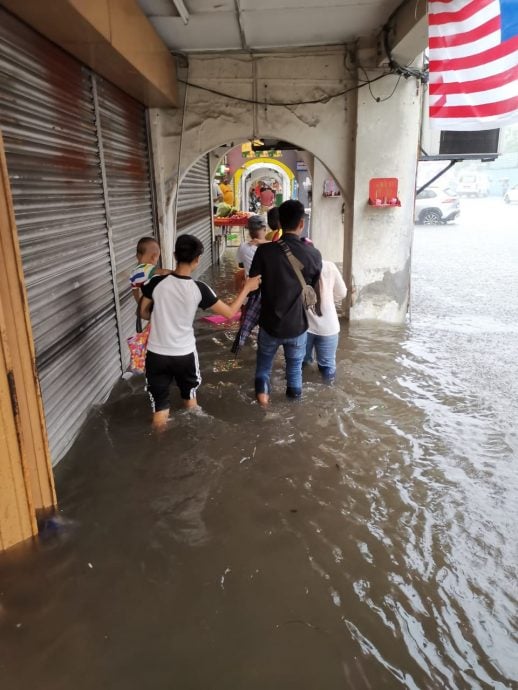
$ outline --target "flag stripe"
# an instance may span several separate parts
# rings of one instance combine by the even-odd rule
[[[493,3],[495,0],[473,0],[457,11],[451,12],[447,12],[429,13],[429,26],[445,24],[452,22],[460,22],[468,19],[483,8]]]
[[[442,117],[432,117],[431,124],[435,128],[444,130],[457,131],[478,131],[501,127],[516,123],[516,112],[512,112],[493,116],[487,116],[482,119],[474,116],[462,118]]]
[[[500,45],[501,41],[501,32],[498,30],[466,45],[462,45],[449,48],[430,49],[429,54],[429,61],[437,61],[448,60],[465,57],[478,53],[483,52]]]
[[[461,70],[481,66],[518,51],[518,36],[517,36],[500,45],[475,55],[468,56],[464,58],[457,58],[449,60],[435,61],[430,61],[429,66],[430,72],[443,72],[451,70]]]
[[[467,4],[468,0],[429,0],[428,5],[428,10],[430,14],[442,13],[447,10],[447,11],[454,12],[461,10]]]
[[[459,118],[476,116],[481,117],[503,114],[518,110],[518,96],[495,103],[488,103],[475,106],[457,105],[459,106],[430,106],[430,117],[450,117]]]
[[[441,48],[448,48],[456,46],[460,46],[483,38],[492,33],[500,30],[500,17],[496,15],[481,25],[476,27],[472,30],[457,34],[448,36],[430,36],[429,45],[430,50]]]
[[[441,81],[448,82],[452,82],[456,81],[462,83],[471,81],[476,79],[490,77],[518,65],[518,50],[508,54],[490,63],[480,66],[463,70],[455,70],[439,72],[430,72],[430,83],[436,83]]]
[[[474,29],[486,22],[495,17],[500,17],[500,4],[499,0],[491,0],[488,4],[482,7],[472,16],[462,21],[429,26],[429,34],[430,38],[439,38],[445,36],[455,36],[460,33],[465,33]]]
[[[449,106],[467,105],[471,104],[476,107],[482,105],[506,101],[518,95],[518,83],[514,80],[509,83],[502,84],[488,91],[466,93],[462,91],[458,91],[454,94],[449,95],[445,100],[444,105]],[[432,102],[432,105],[437,106],[438,102]],[[440,96],[444,99],[446,97]]]
[[[462,93],[477,93],[496,88],[514,80],[518,80],[518,64],[506,70],[491,76],[460,83],[459,81],[430,83],[429,88],[430,95],[444,95]]]

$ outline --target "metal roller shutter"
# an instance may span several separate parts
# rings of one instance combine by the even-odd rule
[[[74,440],[92,404],[104,400],[121,372],[119,343],[126,333],[118,333],[118,314],[124,315],[128,298],[113,283],[113,257],[118,258],[121,274],[135,250],[135,236],[149,232],[149,201],[143,202],[138,211],[138,229],[128,231],[124,216],[125,201],[134,187],[125,185],[119,172],[122,165],[139,167],[134,158],[122,155],[116,142],[121,116],[107,95],[100,110],[94,99],[95,86],[90,72],[58,48],[4,11],[0,9],[0,125],[3,134],[32,322],[38,368],[53,463],[60,459]],[[107,171],[100,165],[100,126],[107,127],[106,146],[111,152]],[[113,215],[112,240],[107,228],[106,203],[107,192],[112,196]],[[142,149],[142,111],[140,107],[139,129],[133,132],[138,150]],[[135,121],[133,106],[127,120]],[[122,309],[117,308],[122,295]]]
[[[53,462],[58,462],[74,439],[91,405],[104,399],[121,372],[121,352],[124,368],[129,357],[125,339],[134,331],[135,306],[127,283],[139,236],[156,234],[149,159],[145,108],[97,76],[8,13],[0,9],[0,123],[4,139],[32,322],[38,367]]]
[[[110,230],[116,274],[116,281],[120,313],[120,327],[124,369],[129,361],[129,351],[125,344],[126,340],[135,330],[135,318],[136,304],[131,294],[128,281],[131,270],[136,265],[135,250],[138,239],[144,236],[155,236],[154,208],[151,180],[146,115],[145,108],[115,87],[99,77],[95,77],[94,94],[99,113],[101,157],[105,174],[107,218]]]
[[[197,236],[202,242],[205,247],[197,274],[201,274],[209,268],[213,262],[212,215],[210,189],[209,156],[205,155],[196,162],[187,172],[181,182],[179,187],[177,207],[177,236],[184,234],[191,234]]]

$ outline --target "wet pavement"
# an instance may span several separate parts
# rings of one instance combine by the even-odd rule
[[[465,201],[459,224],[415,229],[411,321],[404,327],[344,324],[339,353],[339,382],[333,387],[322,385],[316,371],[308,371],[303,402],[286,402],[281,367],[276,368],[272,406],[265,412],[252,401],[254,349],[247,348],[235,364],[229,352],[233,332],[201,324],[197,338],[204,381],[199,396],[202,413],[177,413],[162,438],[150,435],[148,403],[139,377],[118,384],[107,404],[95,411],[73,449],[57,468],[57,484],[64,525],[31,551],[15,549],[0,560],[0,687],[4,690],[181,690],[477,689],[518,687],[517,597],[518,415],[518,207],[502,210],[499,200]],[[229,285],[231,256],[215,279],[221,291]]]

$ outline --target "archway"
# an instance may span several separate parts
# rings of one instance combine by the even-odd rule
[[[325,258],[344,265],[344,273],[347,274],[350,260],[349,239],[344,231],[344,210],[348,205],[346,197],[342,196],[331,198],[324,193],[325,183],[329,177],[335,177],[318,157],[308,150],[289,143],[283,151],[294,153],[294,160],[280,160],[271,156],[249,159],[241,156],[242,144],[249,140],[238,137],[225,144],[219,144],[202,155],[195,155],[192,149],[182,151],[182,165],[179,170],[181,182],[178,196],[175,200],[181,208],[187,198],[195,199],[190,194],[196,190],[189,190],[188,195],[182,194],[182,188],[190,176],[191,165],[185,165],[194,159],[197,166],[203,159],[210,172],[210,179],[213,180],[217,169],[225,157],[228,165],[229,154],[239,150],[240,154],[230,167],[230,174],[234,179],[236,194],[235,205],[243,209],[248,210],[238,199],[243,197],[243,187],[247,175],[252,171],[271,166],[289,182],[289,196],[301,200],[306,208],[311,207],[311,238],[322,253]],[[224,244],[220,239],[221,231],[216,232],[213,225],[212,239],[213,259],[217,261]],[[200,219],[203,214],[208,223],[212,224],[212,216],[197,204],[197,208],[189,208],[189,218]],[[209,204],[205,198],[203,208],[207,209]],[[186,230],[197,232],[197,226]],[[176,233],[176,226],[172,236],[173,244]],[[268,137],[261,135],[260,139],[268,141]],[[344,247],[348,248],[344,258]],[[231,230],[227,234],[237,234]],[[207,257],[210,251],[207,245]],[[204,185],[198,185],[198,190]]]
[[[284,200],[292,197],[294,190],[294,184],[295,176],[292,170],[283,162],[273,158],[265,157],[266,158],[253,159],[244,163],[234,174],[234,187],[237,206],[244,210],[248,210],[247,206],[248,194],[246,184],[253,172],[263,170],[273,170],[277,172],[282,182],[282,191]]]

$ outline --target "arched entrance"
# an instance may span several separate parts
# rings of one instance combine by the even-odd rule
[[[223,159],[229,167],[229,174],[233,179],[235,194],[235,205],[242,210],[249,210],[246,204],[247,182],[256,173],[269,170],[282,180],[283,198],[296,198],[304,203],[305,208],[310,208],[311,219],[308,223],[308,230],[312,240],[326,258],[339,263],[344,262],[344,274],[349,268],[350,254],[344,258],[344,247],[350,245],[344,234],[344,205],[345,197],[327,198],[323,192],[327,178],[334,176],[318,157],[306,149],[290,145],[283,150],[293,154],[294,159],[260,156],[250,159],[238,157],[232,162],[232,151],[242,151],[242,143],[235,139],[228,143],[216,146],[205,153],[194,157],[195,163],[191,163],[191,151],[184,151],[180,168],[180,183],[177,196],[172,196],[175,223],[173,232],[168,237],[171,254],[178,231],[197,234],[210,227],[210,233],[204,232],[205,258],[216,263],[225,244],[220,238],[223,231],[215,229],[212,220],[211,189],[215,174]],[[196,184],[194,188],[191,184],[191,170],[199,166],[202,160],[205,169],[209,169],[210,183],[193,180]],[[182,222],[178,224],[180,209],[190,212],[182,214],[182,220],[189,221],[188,226]],[[236,234],[235,229],[229,226],[227,234]],[[261,136],[262,141],[268,138]]]
[[[295,175],[291,169],[284,163],[273,158],[262,158],[248,161],[244,163],[234,176],[234,185],[236,200],[236,205],[243,210],[248,210],[248,198],[250,185],[253,179],[258,179],[262,176],[268,176],[269,172],[273,173],[274,177],[278,177],[281,182],[283,201],[293,197]]]

